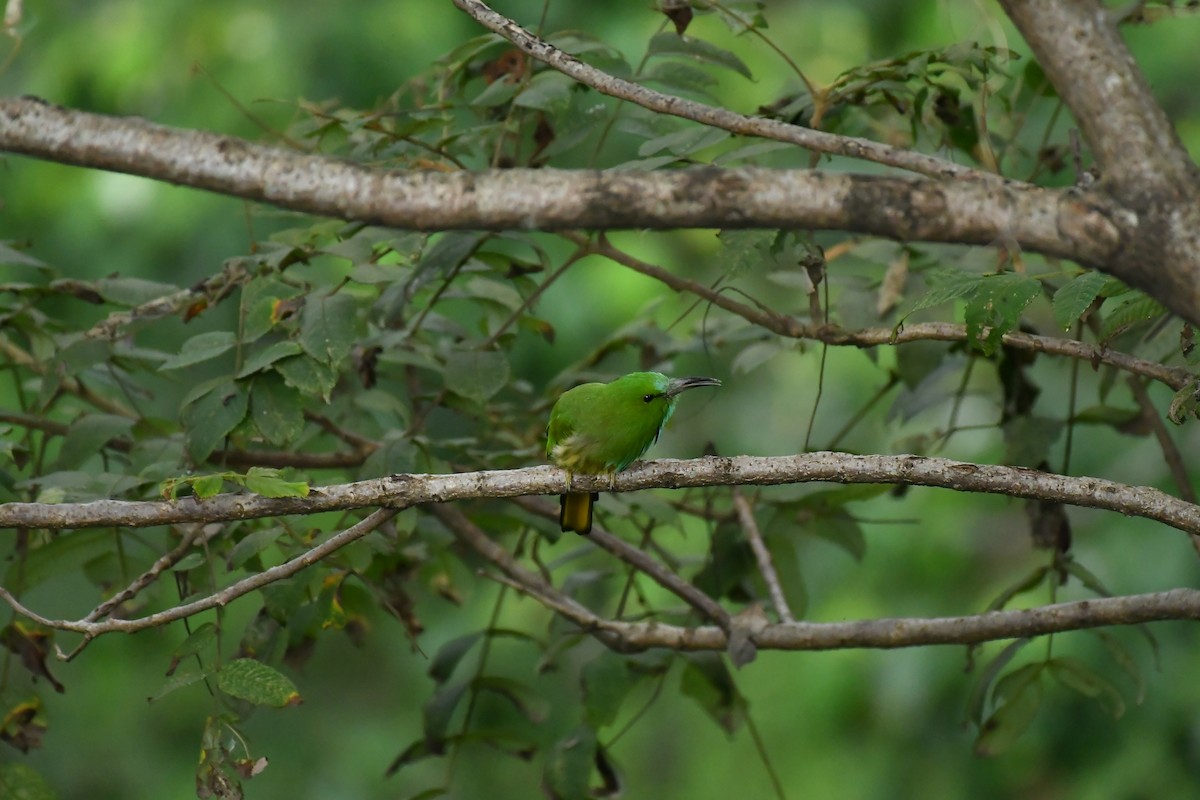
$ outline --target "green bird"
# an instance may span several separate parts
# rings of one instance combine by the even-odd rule
[[[586,383],[564,392],[552,408],[547,430],[546,456],[569,473],[612,475],[625,469],[644,454],[657,439],[662,429],[673,413],[679,394],[686,390],[704,386],[721,386],[720,380],[707,377],[670,378],[658,372],[635,372],[606,383]],[[599,497],[597,493],[571,492],[560,497],[560,523],[563,530],[586,534],[591,531],[593,502]]]

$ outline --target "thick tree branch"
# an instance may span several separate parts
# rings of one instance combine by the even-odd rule
[[[1128,213],[1120,245],[1106,264],[1094,265],[1145,291],[1184,318],[1195,323],[1200,302],[1200,169],[1193,163],[1117,30],[1115,17],[1097,0],[1000,0],[1003,7],[1027,41],[1053,85],[1073,113],[1102,171],[1099,190],[1106,193]]]
[[[744,136],[754,136],[795,144],[815,152],[866,160],[915,172],[932,177],[970,177],[986,181],[1000,181],[996,176],[968,168],[947,160],[861,138],[839,135],[774,120],[750,116],[659,92],[603,72],[544,41],[514,21],[498,13],[479,0],[453,0],[458,7],[486,28],[501,36],[535,59],[604,94],[630,102],[655,112],[679,117]]]
[[[178,130],[132,118],[118,118],[67,109],[29,98],[4,98],[0,100],[0,149],[64,163],[129,173],[321,215],[407,229],[430,230],[473,229],[677,228],[682,227],[844,229],[905,240],[978,244],[1013,243],[1026,250],[1092,263],[1105,262],[1121,239],[1122,213],[1102,197],[1086,198],[1027,185],[972,179],[945,181],[796,170],[698,168],[647,173],[630,171],[499,170],[476,173],[382,171],[330,158],[269,147],[207,132]]]
[[[830,451],[779,457],[708,457],[686,461],[667,459],[640,463],[612,477],[575,475],[568,486],[566,473],[557,467],[543,466],[521,469],[435,475],[404,474],[346,484],[314,487],[305,498],[269,498],[248,494],[225,494],[204,500],[146,501],[107,500],[58,504],[20,503],[0,504],[0,528],[13,527],[58,529],[103,526],[140,527],[187,522],[205,522],[385,506],[397,511],[418,504],[579,491],[630,491],[654,488],[784,484],[808,482],[907,484],[1048,500],[1148,518],[1189,533],[1200,533],[1200,508],[1151,487],[1125,485],[1099,478],[1066,476],[1023,468],[980,464],[912,455],[855,455]]]

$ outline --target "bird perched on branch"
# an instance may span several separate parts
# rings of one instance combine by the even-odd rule
[[[547,430],[546,456],[570,474],[614,474],[625,469],[644,454],[657,439],[662,429],[673,413],[679,394],[687,390],[704,386],[721,386],[720,380],[707,377],[670,378],[658,372],[635,372],[606,383],[587,383],[573,388],[562,394],[552,409]],[[586,534],[591,531],[593,503],[599,494],[583,492],[571,492],[560,496],[560,523],[563,530]]]

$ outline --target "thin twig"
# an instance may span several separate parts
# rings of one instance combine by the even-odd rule
[[[733,501],[740,523],[757,561],[760,572],[766,584],[772,603],[781,622],[795,622],[773,564],[772,557],[764,542],[752,509],[742,492],[735,489],[733,493]]]
[[[712,621],[724,630],[729,630],[730,616],[716,601],[641,550],[633,546],[598,525],[594,525],[587,537],[592,543],[645,574],[665,589],[680,598],[706,618]],[[551,504],[539,499],[528,497],[517,497],[513,500],[526,510],[548,518],[557,519],[558,514]]]
[[[915,323],[896,328],[874,328],[846,330],[834,325],[823,325],[749,306],[695,281],[680,277],[658,266],[640,260],[602,240],[590,245],[595,252],[639,273],[655,279],[677,291],[691,293],[760,327],[785,337],[812,340],[834,345],[865,347],[902,344],[917,341],[968,341],[965,325],[937,322]],[[1196,378],[1190,371],[1138,358],[1132,355],[1072,339],[1043,336],[1014,331],[1004,334],[1002,342],[1005,347],[1074,358],[1094,364],[1102,363],[1158,381],[1178,391]],[[586,238],[568,232],[560,235],[575,243],[587,243]]]
[[[284,563],[252,575],[201,599],[136,619],[111,619],[96,621],[86,618],[74,621],[49,619],[25,607],[5,587],[0,587],[0,597],[17,612],[47,627],[84,634],[84,640],[68,654],[57,648],[57,656],[63,660],[73,659],[93,638],[112,632],[130,633],[159,626],[225,605],[254,590],[289,577],[319,561],[348,544],[361,538],[398,513],[397,509],[383,508],[377,510],[356,524]]]

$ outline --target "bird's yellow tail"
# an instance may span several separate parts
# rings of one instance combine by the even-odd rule
[[[599,496],[595,493],[569,493],[560,496],[560,524],[563,531],[573,531],[582,535],[588,534],[592,526],[593,503]]]

